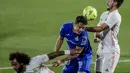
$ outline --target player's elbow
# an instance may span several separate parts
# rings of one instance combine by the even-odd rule
[[[97,28],[99,29],[95,29],[95,32],[99,32],[103,31],[104,28],[102,27]]]
[[[96,32],[100,32],[109,28],[110,27],[106,24],[101,25],[103,26],[98,26],[98,31]]]
[[[103,25],[101,26],[97,26],[95,29],[96,32],[100,32],[108,28],[108,26],[107,25]]]

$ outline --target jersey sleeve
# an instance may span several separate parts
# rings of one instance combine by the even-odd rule
[[[60,35],[61,37],[65,37],[65,28],[63,24],[60,29]]]
[[[118,19],[116,15],[112,14],[111,15],[110,14],[105,22],[109,27],[110,29],[117,23],[117,19]]]
[[[36,64],[40,64],[44,62],[47,62],[49,59],[48,55],[46,54],[42,55],[40,55],[36,56],[31,59],[31,64],[35,63]]]
[[[102,12],[102,15],[101,15],[98,23],[97,26],[101,26],[101,22],[103,14]]]

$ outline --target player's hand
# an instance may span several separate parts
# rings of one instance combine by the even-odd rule
[[[60,61],[62,60],[57,60],[59,61],[53,62],[52,66],[55,67],[59,66],[62,62]]]
[[[94,43],[99,43],[100,41],[100,39],[96,38],[94,39]]]

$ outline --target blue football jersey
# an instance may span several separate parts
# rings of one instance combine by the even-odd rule
[[[74,23],[72,22],[68,22],[70,23],[66,23],[61,26],[60,32],[60,36],[65,38],[68,44],[70,50],[76,48],[76,46],[83,47],[83,51],[82,52],[77,58],[89,57],[89,55],[92,55],[92,49],[89,41],[88,36],[87,30],[83,30],[80,35],[77,34],[73,32],[73,27]]]

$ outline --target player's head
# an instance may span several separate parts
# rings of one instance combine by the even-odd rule
[[[121,6],[124,1],[125,0],[116,0],[117,2],[117,8],[119,8]]]
[[[83,16],[77,16],[75,20],[75,25],[74,23],[73,30],[78,34],[79,34],[86,28],[87,22],[87,18]]]
[[[23,71],[23,67],[24,67],[29,64],[30,60],[30,58],[27,54],[18,52],[12,52],[14,53],[10,53],[9,58],[10,61],[12,66],[13,66],[13,68],[16,72],[20,72]]]
[[[107,5],[108,5],[107,10],[110,10],[114,7],[119,8],[122,4],[124,0],[108,0]]]

